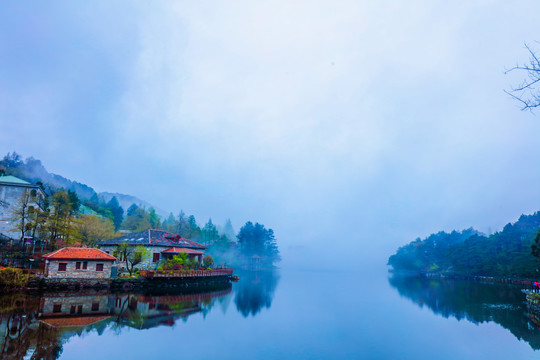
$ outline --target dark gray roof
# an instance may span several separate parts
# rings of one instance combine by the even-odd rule
[[[129,234],[116,238],[99,242],[98,245],[117,245],[122,243],[126,243],[132,245],[159,246],[163,246],[180,247],[196,249],[205,249],[206,247],[198,243],[183,238],[178,235],[161,230],[148,229],[140,232]]]

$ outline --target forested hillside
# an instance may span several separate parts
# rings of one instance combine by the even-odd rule
[[[115,193],[98,193],[90,186],[69,179],[59,175],[48,172],[40,160],[30,157],[23,160],[21,156],[15,152],[6,154],[0,162],[0,170],[4,171],[6,175],[12,175],[32,183],[36,183],[41,182],[48,193],[51,194],[60,189],[69,190],[75,192],[82,201],[89,200],[93,198],[107,203],[115,196],[125,211],[132,203],[147,208],[153,207],[160,216],[165,217],[167,212],[156,207],[149,203],[134,196]]]
[[[539,275],[540,262],[531,253],[531,246],[540,228],[540,211],[530,215],[522,215],[517,222],[507,224],[502,231],[486,236],[471,228],[463,231],[441,232],[431,235],[425,239],[418,239],[398,249],[396,253],[389,258],[388,265],[392,266],[394,270],[441,272],[450,272],[475,275],[532,277]]]

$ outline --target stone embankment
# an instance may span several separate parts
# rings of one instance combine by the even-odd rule
[[[185,278],[171,277],[141,278],[133,279],[91,279],[69,278],[58,279],[36,278],[30,279],[25,290],[34,291],[51,291],[70,290],[93,289],[100,289],[114,291],[150,291],[154,292],[165,291],[182,291],[209,290],[217,286],[230,282],[232,275],[214,275],[216,276],[193,277],[183,277]]]

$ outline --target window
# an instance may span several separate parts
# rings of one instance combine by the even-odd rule
[[[59,313],[61,312],[62,304],[54,304],[53,307],[53,313]]]
[[[91,311],[99,311],[99,303],[92,303]]]
[[[79,270],[81,269],[81,262],[76,262],[76,269]]]
[[[82,314],[83,310],[83,305],[78,305],[77,308],[77,314]]]
[[[153,262],[155,263],[159,261],[160,257],[160,253],[153,253]]]
[[[76,306],[75,305],[71,305],[70,312],[70,314],[75,314],[76,310]]]
[[[103,271],[103,266],[105,265],[101,264],[96,264],[96,271]]]
[[[59,263],[58,267],[58,271],[61,272],[62,272],[66,271],[67,267],[67,263]]]
[[[82,263],[82,268],[83,270],[87,270],[87,268],[88,262],[86,261]]]

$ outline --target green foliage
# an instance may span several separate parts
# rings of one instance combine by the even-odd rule
[[[214,259],[210,255],[206,255],[205,257],[204,255],[202,262],[203,262],[203,266],[207,268],[211,268],[212,267],[214,263]]]
[[[207,223],[201,231],[201,242],[206,245],[212,244],[216,242],[219,238],[218,230],[217,229],[215,225],[213,224],[211,218]]]
[[[28,279],[27,275],[24,274],[22,269],[10,268],[6,268],[4,269],[0,269],[0,289],[6,290],[9,289],[18,289],[24,287]]]
[[[261,258],[261,262],[265,265],[270,266],[281,260],[276,240],[272,229],[266,229],[263,224],[247,222],[240,230],[237,236],[240,247],[241,254],[246,258],[250,258],[253,256],[258,256]]]
[[[135,208],[131,214],[127,216],[122,225],[122,229],[130,230],[134,232],[142,231],[152,227],[151,221],[150,219],[150,215],[145,209],[141,208]]]
[[[115,248],[114,252],[114,256],[120,257],[125,264],[126,268],[131,276],[136,270],[135,266],[143,261],[146,257],[150,255],[150,251],[145,247],[140,245],[135,247],[131,246],[126,243],[121,243]]]
[[[170,259],[164,262],[163,269],[168,270],[178,269],[181,266],[187,265],[188,263],[188,258],[186,253],[180,253],[179,255],[175,255]]]
[[[78,222],[77,229],[82,245],[96,246],[97,242],[110,239],[119,235],[115,231],[113,222],[110,219],[101,217],[96,215],[81,215]]]
[[[539,265],[537,259],[531,255],[531,244],[533,254],[535,254],[535,248],[533,242],[540,228],[540,211],[532,215],[522,215],[516,223],[506,225],[502,231],[486,236],[471,228],[460,232],[454,231],[450,234],[443,232],[431,235],[423,240],[418,239],[405,246],[399,248],[397,252],[389,258],[388,264],[396,270],[405,270],[423,272],[453,272],[462,274],[500,276],[534,277],[538,275],[537,269]]]
[[[112,216],[112,220],[114,225],[114,230],[117,231],[122,223],[124,210],[123,209],[120,205],[116,197],[117,196],[113,196],[109,202],[106,205],[107,210],[109,210]]]

